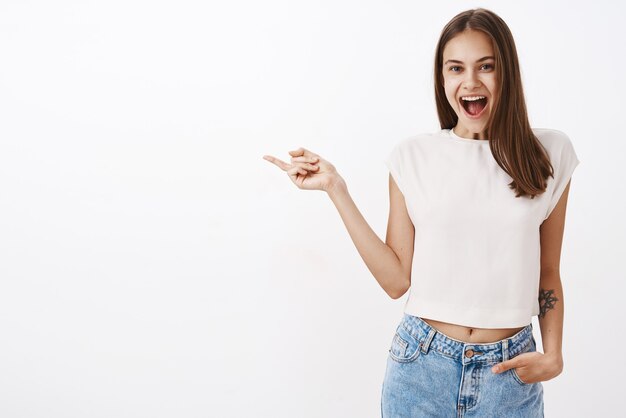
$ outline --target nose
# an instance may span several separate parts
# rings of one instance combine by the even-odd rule
[[[466,73],[466,77],[464,81],[464,87],[466,90],[470,90],[470,91],[478,87],[480,87],[481,83],[477,76],[477,72],[469,70]]]

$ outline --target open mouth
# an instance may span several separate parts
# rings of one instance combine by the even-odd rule
[[[481,115],[486,107],[487,103],[487,98],[484,96],[465,96],[460,99],[462,106],[468,115],[475,117]]]

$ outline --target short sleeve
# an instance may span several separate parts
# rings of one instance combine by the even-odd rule
[[[398,143],[387,156],[384,160],[384,162],[403,195],[406,196],[403,175],[404,169],[402,162],[401,143]]]
[[[552,161],[554,171],[554,175],[552,191],[544,220],[548,218],[560,199],[575,169],[580,162],[575,151],[571,140],[563,133],[563,143],[559,154],[555,156],[556,161]]]

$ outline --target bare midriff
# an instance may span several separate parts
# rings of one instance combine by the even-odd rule
[[[495,329],[477,328],[473,328],[455,324],[448,323],[420,317],[424,321],[441,333],[453,339],[464,342],[471,343],[490,343],[499,341],[510,337],[514,335],[525,327],[511,328],[501,328]]]

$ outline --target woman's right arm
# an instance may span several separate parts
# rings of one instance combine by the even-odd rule
[[[349,193],[345,182],[333,165],[316,154],[303,148],[288,152],[291,156],[291,164],[269,155],[262,157],[277,166],[287,173],[292,181],[298,188],[308,190],[323,190],[327,193],[339,212],[353,242],[368,268],[385,292],[394,299],[401,297],[410,288],[414,240],[414,228],[407,211],[404,197],[390,174],[389,179],[390,207],[386,241],[382,241],[370,227],[356,206]]]
[[[352,199],[343,180],[339,179],[326,191],[336,207],[359,253],[370,271],[379,284],[391,298],[396,299],[404,295],[410,286],[411,280],[411,268],[413,255],[414,237],[414,227],[408,215],[404,198],[390,173],[389,178],[390,210],[387,228],[386,243],[382,241],[372,229],[364,218]]]

